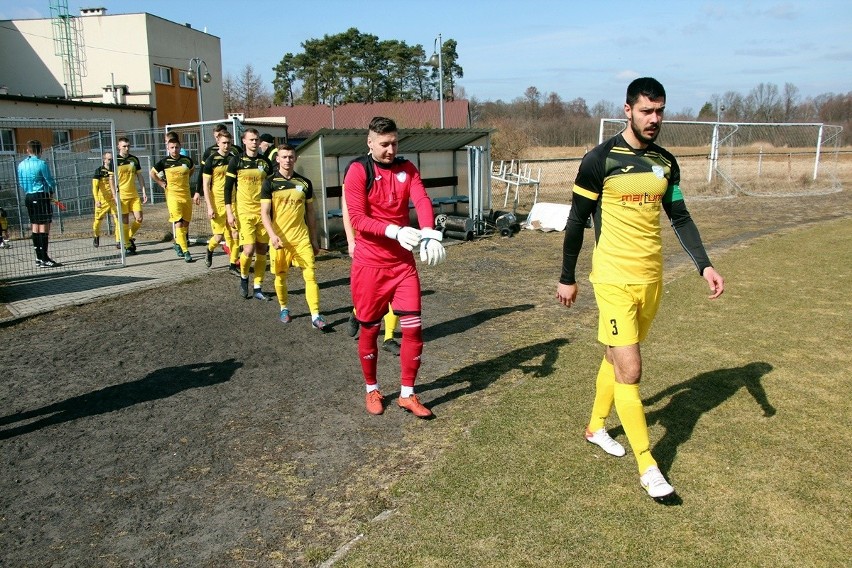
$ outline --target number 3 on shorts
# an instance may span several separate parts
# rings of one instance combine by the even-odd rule
[[[618,335],[618,331],[617,322],[615,319],[611,319],[609,322],[612,327],[611,335],[616,336]]]

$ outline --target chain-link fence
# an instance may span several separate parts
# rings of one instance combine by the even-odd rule
[[[39,140],[43,147],[42,156],[56,182],[55,202],[50,232],[50,255],[63,266],[51,271],[74,271],[124,265],[123,248],[116,243],[115,222],[111,214],[102,221],[99,235],[94,235],[95,198],[93,194],[94,172],[102,165],[104,152],[116,153],[117,137],[129,138],[130,153],[138,158],[148,201],[143,206],[143,222],[137,234],[137,241],[164,241],[172,238],[164,191],[149,178],[152,167],[167,155],[165,141],[168,130],[177,133],[182,142],[182,151],[196,163],[192,191],[201,181],[201,158],[205,149],[213,143],[212,122],[155,129],[116,132],[112,120],[0,119],[0,206],[5,212],[8,225],[8,236],[0,250],[0,279],[7,280],[31,276],[43,272],[35,263],[30,224],[18,178],[17,166],[26,156],[27,140]],[[205,244],[211,233],[206,206],[202,198],[200,205],[194,205],[189,231],[189,244]],[[233,119],[232,132],[240,133],[239,121]],[[94,247],[94,236],[99,236],[99,247]]]
[[[6,280],[30,276],[44,270],[37,265],[31,237],[30,221],[25,204],[25,195],[20,183],[18,166],[27,156],[27,143],[31,140],[38,140],[43,148],[40,158],[45,161],[51,178],[55,181],[53,215],[49,236],[49,255],[62,265],[51,271],[74,271],[122,265],[121,251],[111,247],[92,247],[94,201],[92,181],[95,170],[102,165],[102,154],[112,150],[112,139],[116,133],[112,120],[21,119],[1,118],[0,123],[0,203],[8,225],[3,247],[0,251],[0,279]],[[102,223],[103,230],[114,230],[114,221],[110,217]]]

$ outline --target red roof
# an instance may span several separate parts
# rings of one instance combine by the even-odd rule
[[[285,117],[288,125],[288,134],[290,138],[306,138],[321,128],[366,128],[373,117],[380,116],[392,118],[401,129],[416,128],[438,128],[440,124],[440,115],[439,102],[435,100],[417,102],[352,103],[334,107],[333,120],[331,107],[326,105],[275,106],[266,110],[266,117]],[[444,127],[449,128],[466,128],[470,126],[469,113],[469,104],[467,100],[444,101]],[[251,117],[259,120],[265,117]]]

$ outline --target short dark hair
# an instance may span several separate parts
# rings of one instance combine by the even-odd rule
[[[127,142],[129,145],[130,141],[129,138],[125,136],[122,136],[117,139],[117,142]]]
[[[377,116],[372,119],[369,125],[369,130],[377,134],[385,134],[398,132],[397,125],[393,119],[385,117]]]
[[[252,134],[259,135],[259,131],[257,129],[253,128],[248,128],[243,131],[241,138],[244,138],[246,134]]]
[[[279,151],[283,150],[288,151],[295,151],[295,147],[292,145],[288,143],[278,144],[277,149]]]
[[[233,139],[233,138],[230,132],[226,129],[216,132],[215,136],[217,139],[220,138],[224,138]]]
[[[228,131],[227,126],[223,123],[218,123],[213,127],[213,132],[217,134],[223,132],[223,131],[227,132]]]
[[[38,140],[29,140],[27,143],[27,149],[35,155],[40,155],[42,151],[42,143]]]
[[[665,90],[662,84],[654,78],[648,77],[634,79],[628,86],[626,94],[626,105],[633,107],[640,96],[644,96],[653,101],[666,98]]]

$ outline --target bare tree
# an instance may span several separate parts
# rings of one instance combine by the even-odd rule
[[[261,116],[272,104],[272,97],[271,90],[265,86],[261,78],[255,71],[251,64],[246,64],[235,79],[227,75],[223,84],[225,92],[225,106],[228,112],[242,112],[246,117]]]
[[[592,106],[591,113],[592,117],[597,118],[620,118],[624,115],[620,108],[616,104],[606,100],[600,100]]]
[[[785,83],[782,98],[782,102],[784,109],[784,121],[792,121],[795,117],[796,107],[798,103],[799,93],[798,87],[791,83]]]
[[[750,114],[755,120],[763,122],[777,122],[782,111],[778,87],[774,84],[770,83],[760,83],[749,93],[745,99],[745,105]]]
[[[224,103],[224,107],[226,115],[236,112],[239,112],[238,108],[238,103],[235,99],[235,87],[233,78],[230,73],[227,73],[224,78],[223,83]]]

